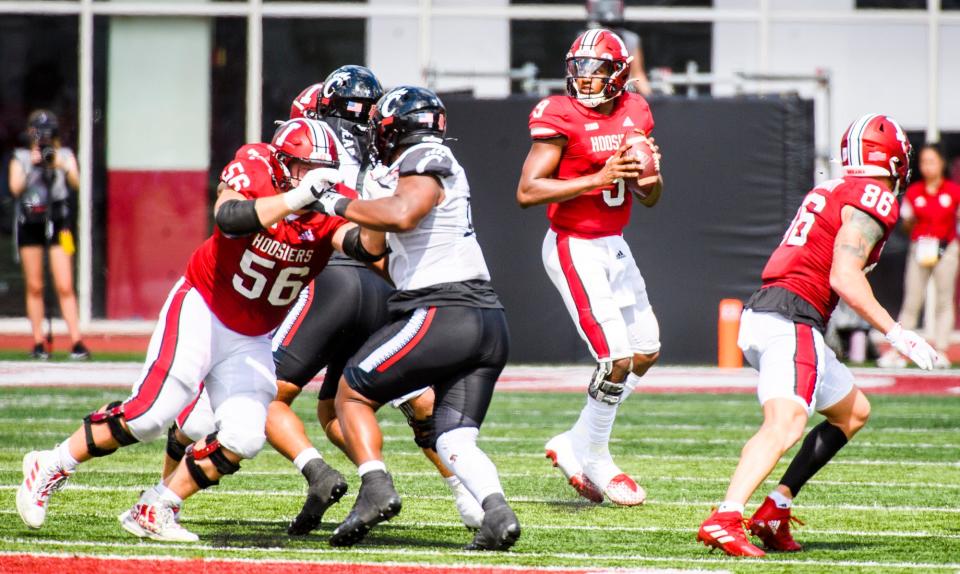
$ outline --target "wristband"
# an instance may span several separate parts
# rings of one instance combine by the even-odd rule
[[[310,186],[299,186],[281,195],[287,207],[292,211],[302,210],[315,201],[316,199]]]

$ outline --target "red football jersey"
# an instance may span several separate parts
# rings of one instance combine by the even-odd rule
[[[616,99],[615,107],[610,115],[601,114],[580,104],[571,96],[552,96],[540,101],[530,114],[529,125],[531,136],[534,140],[561,136],[567,139],[555,177],[559,179],[571,179],[598,172],[609,158],[619,149],[624,136],[637,128],[649,135],[655,125],[648,104],[642,96],[626,92]],[[629,219],[632,196],[621,184],[596,188],[569,200],[548,205],[547,214],[553,229],[558,232],[586,238],[591,238],[621,234]]]
[[[909,204],[915,220],[915,224],[911,232],[911,240],[917,240],[921,237],[928,236],[935,237],[944,243],[948,243],[957,237],[957,214],[960,203],[960,186],[948,180],[943,181],[935,194],[927,194],[925,182],[921,180],[909,186],[905,194],[905,202]]]
[[[826,323],[838,301],[838,295],[831,289],[829,280],[836,236],[842,224],[841,211],[844,206],[849,205],[872,216],[884,227],[884,235],[868,256],[867,266],[875,265],[886,242],[899,217],[899,206],[895,194],[879,181],[862,177],[846,177],[824,182],[808,193],[778,248],[773,252],[762,273],[763,287],[779,286],[793,292],[816,308]]]
[[[256,234],[230,238],[218,228],[192,255],[185,274],[186,278],[199,292],[218,319],[231,329],[241,334],[254,336],[268,333],[280,324],[303,286],[311,281],[325,266],[333,250],[331,240],[336,229],[345,224],[346,220],[314,213],[298,216],[291,216]],[[248,199],[270,196],[279,193],[274,181],[280,181],[282,170],[266,144],[244,145],[221,173],[221,181]]]

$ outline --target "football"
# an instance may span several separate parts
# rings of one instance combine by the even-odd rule
[[[649,194],[660,177],[659,161],[654,154],[646,137],[640,134],[629,136],[626,142],[629,147],[623,154],[628,157],[635,157],[641,165],[640,175],[635,179],[625,179],[625,187],[639,199],[645,199]]]

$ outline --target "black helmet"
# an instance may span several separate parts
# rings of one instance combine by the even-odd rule
[[[368,122],[372,107],[383,94],[383,90],[379,81],[370,69],[362,66],[352,65],[346,65],[338,68],[328,75],[324,81],[321,95],[317,103],[317,113],[321,118],[330,116],[339,117],[355,123],[364,124]]]
[[[442,142],[446,126],[446,112],[444,104],[434,92],[426,88],[409,86],[402,86],[390,90],[378,101],[371,117],[375,132],[375,145],[382,161],[388,161],[390,153],[400,146],[429,141]]]

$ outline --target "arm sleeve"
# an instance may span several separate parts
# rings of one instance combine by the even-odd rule
[[[363,245],[361,240],[359,227],[354,227],[347,231],[344,237],[342,244],[343,253],[356,260],[365,263],[371,263],[377,261],[383,257],[387,253],[377,254],[372,254],[367,251]]]
[[[262,229],[256,210],[254,199],[244,200],[231,199],[221,204],[215,216],[215,222],[222,232],[231,237],[250,235]]]
[[[442,179],[453,175],[454,161],[452,154],[446,146],[431,146],[416,147],[404,156],[399,165],[399,176],[418,175],[430,175]]]

